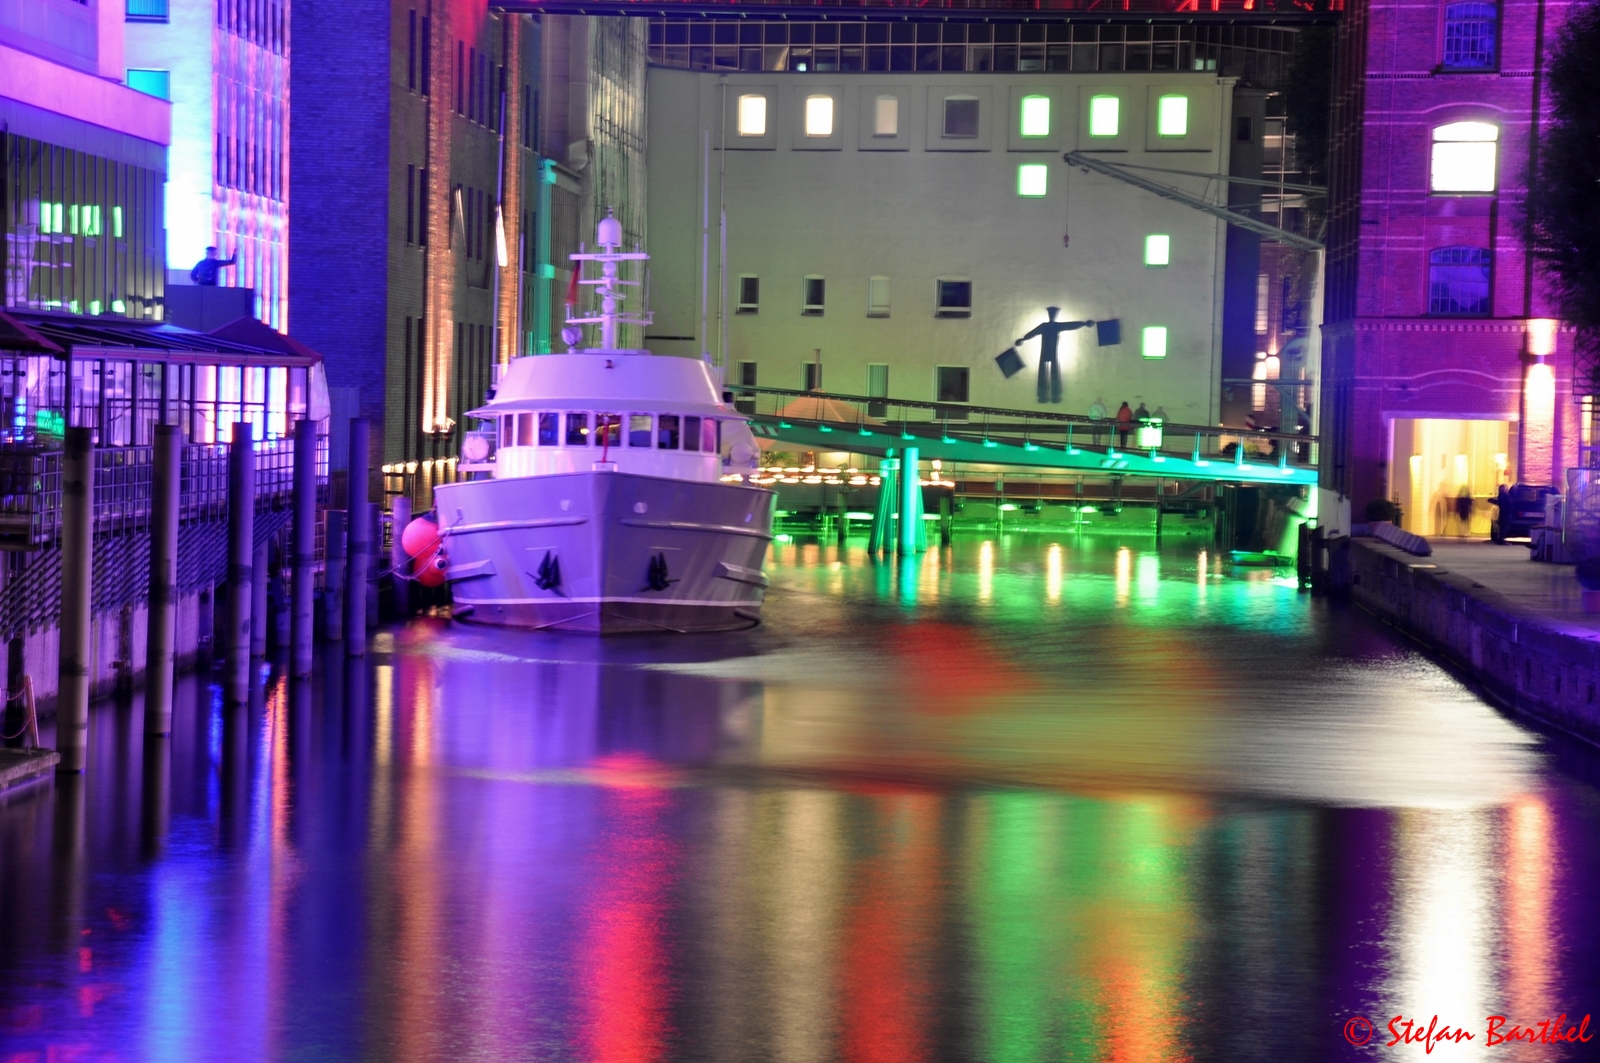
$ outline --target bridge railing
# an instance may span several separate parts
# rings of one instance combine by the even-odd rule
[[[819,426],[833,431],[911,436],[906,442],[929,439],[1016,445],[1025,447],[1107,449],[1216,461],[1271,461],[1308,467],[1316,464],[1318,438],[1308,434],[1236,427],[1195,425],[1151,419],[1123,426],[1110,417],[1096,421],[1086,415],[1045,410],[1022,410],[965,403],[940,402],[775,388],[740,386],[730,388],[736,408],[752,417],[783,425]],[[841,438],[837,450],[852,450],[848,438]]]

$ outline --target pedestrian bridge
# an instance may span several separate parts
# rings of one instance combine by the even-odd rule
[[[1094,421],[1083,415],[758,387],[729,389],[756,436],[803,450],[894,456],[915,447],[919,459],[1013,467],[1111,477],[1146,477],[1172,480],[1313,486],[1317,483],[1316,437],[1310,435],[1154,422],[1133,425],[1124,440],[1113,420]]]

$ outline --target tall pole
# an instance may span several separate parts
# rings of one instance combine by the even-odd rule
[[[899,519],[899,549],[902,554],[915,554],[918,550],[918,535],[921,523],[920,482],[918,467],[919,447],[907,447],[902,449],[900,514]]]
[[[65,432],[62,472],[62,565],[58,691],[57,747],[61,757],[58,771],[80,774],[86,767],[91,648],[90,632],[91,622],[93,478],[94,454],[90,427],[68,427]]]
[[[411,503],[408,497],[401,495],[394,498],[391,511],[393,531],[390,558],[392,597],[396,614],[403,619],[410,615],[409,580],[411,569],[408,556],[402,542],[403,534],[411,520]]]
[[[349,424],[349,447],[347,505],[347,564],[344,613],[346,653],[351,656],[364,656],[366,639],[367,586],[371,547],[371,522],[368,509],[369,449],[368,422],[362,418],[352,418]]]
[[[550,247],[551,225],[550,219],[551,203],[551,188],[556,180],[553,160],[541,159],[539,166],[535,257],[536,273],[535,296],[535,330],[534,353],[541,354],[550,353],[551,320],[554,273]]]
[[[345,511],[330,510],[326,513],[325,548],[324,638],[328,641],[337,642],[342,640],[344,628],[343,611],[347,537],[345,527]]]
[[[228,611],[224,651],[227,664],[225,694],[231,704],[247,703],[249,689],[253,590],[254,542],[255,458],[251,425],[247,421],[233,424],[229,454],[228,509]]]
[[[313,614],[316,511],[316,422],[304,418],[295,423],[293,481],[291,593],[291,654],[293,675],[298,678],[311,675],[313,660],[314,618]]]
[[[145,718],[145,733],[154,737],[171,733],[176,634],[178,537],[181,465],[181,439],[179,426],[163,423],[154,426],[151,545],[148,595]]]

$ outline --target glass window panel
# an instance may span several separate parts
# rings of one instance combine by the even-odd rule
[[[628,438],[629,447],[646,448],[652,446],[652,415],[635,413],[629,415]]]
[[[1169,95],[1158,98],[1158,135],[1164,137],[1185,137],[1188,131],[1188,99],[1186,95]]]
[[[834,99],[830,96],[822,95],[808,97],[805,107],[805,136],[823,138],[832,136],[834,121]]]
[[[1166,357],[1168,344],[1168,329],[1164,326],[1145,326],[1142,331],[1141,352],[1146,359],[1160,359]]]
[[[517,415],[517,432],[516,445],[525,447],[534,446],[535,415],[531,413]]]
[[[1091,137],[1115,137],[1119,134],[1120,112],[1120,99],[1115,96],[1095,96],[1090,99],[1089,132]]]
[[[898,97],[891,95],[879,95],[875,102],[875,119],[874,136],[883,137],[894,137],[898,135]]]
[[[657,444],[659,449],[679,450],[680,434],[680,419],[678,415],[663,414],[659,417],[657,437]]]
[[[979,99],[967,97],[946,97],[943,130],[943,136],[947,138],[976,138],[979,134]]]
[[[767,101],[764,95],[748,94],[739,96],[737,115],[737,127],[739,136],[761,137],[766,135],[767,112]]]
[[[1048,180],[1048,165],[1040,163],[1020,164],[1017,174],[1017,194],[1022,197],[1034,198],[1046,195]]]
[[[1045,96],[1026,96],[1021,100],[1020,131],[1022,137],[1047,137],[1050,131],[1050,99]]]
[[[608,447],[620,447],[622,416],[616,413],[601,413],[596,415],[596,444]]]
[[[559,441],[559,415],[551,412],[547,412],[538,414],[538,431],[537,446],[556,446]]]
[[[1149,234],[1145,239],[1144,264],[1148,267],[1164,267],[1170,265],[1170,236],[1165,234]]]
[[[568,413],[566,417],[566,446],[586,446],[589,442],[589,418],[587,413]]]

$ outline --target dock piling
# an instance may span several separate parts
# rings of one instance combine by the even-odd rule
[[[61,593],[57,723],[58,772],[82,773],[86,766],[91,654],[91,599],[92,577],[94,451],[90,428],[70,427],[65,430],[62,468]]]
[[[267,542],[263,542],[255,547],[252,566],[251,603],[251,619],[250,656],[257,658],[265,657],[267,652],[269,629],[269,586],[271,549]]]
[[[253,569],[255,558],[253,538],[255,493],[255,458],[251,425],[247,421],[233,424],[229,454],[228,508],[228,615],[224,651],[227,664],[225,694],[231,704],[247,703],[250,683],[250,653],[253,640],[251,610],[254,597]]]
[[[148,598],[145,683],[145,734],[153,736],[170,735],[172,724],[177,608],[177,577],[179,506],[181,486],[181,437],[178,425],[160,423],[154,426],[152,474],[151,533]]]
[[[294,437],[291,592],[291,654],[293,675],[298,678],[309,676],[313,667],[314,618],[313,609],[316,515],[316,424],[313,420],[296,421]]]
[[[324,638],[332,643],[342,641],[344,628],[343,609],[346,568],[346,549],[347,541],[344,510],[329,510],[325,516],[325,585],[323,601],[324,617]]]
[[[367,420],[353,417],[348,426],[349,451],[347,499],[348,548],[345,585],[344,628],[347,656],[364,656],[366,639],[368,571],[370,564],[372,525],[368,503],[368,459],[369,445]]]

